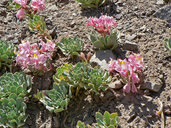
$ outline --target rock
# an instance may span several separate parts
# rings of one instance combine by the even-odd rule
[[[136,116],[136,115],[135,111],[134,113],[130,115],[127,119],[127,122],[131,122]]]
[[[96,51],[94,55],[91,57],[90,62],[91,63],[95,66],[98,65],[103,69],[108,70],[108,65],[107,64],[110,60],[111,57],[113,60],[116,60],[116,58],[113,54],[111,50],[99,50],[97,51]]]
[[[120,20],[122,18],[122,14],[118,14],[116,15],[113,16],[117,19],[115,20]]]
[[[111,83],[107,85],[109,86],[109,87],[113,89],[119,89],[123,87],[123,86],[120,80],[117,80]]]
[[[155,83],[149,82],[147,82],[143,84],[142,85],[140,88],[141,89],[149,89],[151,91],[158,92],[161,88],[163,85]]]
[[[2,16],[6,16],[8,14],[6,12],[8,11],[6,9],[2,9],[1,7],[0,14]]]
[[[58,117],[54,116],[53,118],[54,126],[56,128],[60,127],[60,122]]]
[[[134,34],[132,35],[127,34],[125,37],[125,39],[129,40],[130,41],[131,41],[137,37],[138,36]]]
[[[88,118],[85,122],[84,120],[85,125],[87,125],[93,123],[94,118],[92,117]]]
[[[41,84],[43,85],[42,89],[45,90],[49,90],[49,88],[51,84],[51,79],[49,77],[48,79],[44,79],[46,80]]]
[[[70,27],[72,27],[72,29],[75,25],[76,24],[74,20],[70,23]]]
[[[123,48],[127,50],[134,50],[138,49],[138,44],[137,44],[133,42],[128,41],[126,40],[123,44]]]
[[[162,8],[161,8],[154,13],[153,16],[160,18],[167,21],[171,26],[171,4],[167,6],[165,6]]]
[[[2,5],[6,5],[10,2],[7,0],[2,0],[0,3]]]
[[[56,5],[53,5],[49,7],[48,10],[51,11],[58,11],[58,9]]]
[[[164,3],[164,1],[162,0],[157,0],[156,4],[159,5],[163,5]]]
[[[52,37],[56,35],[57,33],[57,27],[56,25],[53,29],[49,30],[49,33]]]

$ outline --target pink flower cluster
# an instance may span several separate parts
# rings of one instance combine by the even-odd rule
[[[129,93],[130,91],[135,92],[137,92],[137,87],[136,89],[135,83],[138,83],[139,81],[139,79],[137,73],[140,73],[143,67],[144,67],[143,58],[138,54],[132,53],[134,54],[131,54],[128,58],[128,62],[127,59],[122,60],[120,59],[116,60],[118,61],[114,61],[111,57],[111,60],[109,64],[108,63],[109,72],[113,72],[114,70],[120,73],[123,78],[126,78],[127,82],[127,84],[123,87],[123,91]]]
[[[50,60],[52,60],[51,55],[51,53],[54,51],[55,45],[56,44],[46,38],[47,42],[48,43],[46,43],[41,40],[40,41],[39,45],[36,43],[35,43],[31,45],[29,41],[25,42],[26,41],[22,41],[22,44],[19,45],[19,48],[17,52],[15,49],[14,53],[17,55],[16,59],[16,63],[26,68],[26,67],[33,71],[33,72],[38,70],[41,71],[45,72],[51,69],[52,69],[52,67],[49,61]]]
[[[92,25],[91,26],[95,27],[95,28],[100,34],[104,35],[109,34],[110,36],[110,32],[109,31],[112,27],[113,25],[114,27],[118,24],[112,19],[114,18],[109,16],[103,15],[99,17],[99,19],[95,17],[91,17],[87,20],[89,21],[86,26]]]
[[[27,5],[27,0],[14,0],[13,3],[17,3],[17,4],[21,5],[21,9],[17,12],[16,17],[22,19],[20,18],[24,18],[26,13],[26,11],[30,10],[31,9],[33,13],[40,11],[39,10],[43,11],[44,7],[45,7],[44,0],[32,0],[31,2],[30,9]]]

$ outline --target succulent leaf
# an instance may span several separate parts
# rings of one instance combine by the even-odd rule
[[[164,41],[164,45],[165,47],[170,53],[171,55],[171,39],[166,38]]]

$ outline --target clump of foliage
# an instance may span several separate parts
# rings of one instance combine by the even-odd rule
[[[6,73],[1,76],[0,79],[0,126],[3,126],[4,128],[8,127],[13,128],[17,128],[23,125],[26,120],[27,117],[25,113],[26,108],[26,104],[24,103],[25,99],[25,97],[31,90],[31,77],[25,75],[27,74],[23,73],[20,73],[16,72],[15,74],[10,73]]]
[[[45,37],[45,35],[48,39],[52,40],[52,39],[47,29],[46,24],[43,18],[44,17],[39,16],[35,14],[36,15],[31,14],[31,17],[28,18],[28,26],[31,32],[35,32],[40,34],[37,36],[40,36]]]
[[[16,128],[20,127],[25,124],[23,123],[26,121],[27,117],[25,113],[26,108],[26,104],[24,103],[24,99],[20,97],[18,97],[15,93],[11,93],[8,98],[1,98],[0,101],[0,126],[4,127],[5,128]]]
[[[164,45],[165,47],[170,53],[171,55],[171,39],[166,38],[164,41]]]
[[[14,46],[13,43],[5,41],[0,40],[0,70],[3,64],[4,65],[8,67],[11,67],[11,65],[13,62],[15,58],[14,50]]]
[[[91,41],[92,42],[94,47],[98,49],[107,49],[114,50],[118,45],[119,33],[112,27],[116,27],[117,23],[112,19],[114,18],[109,16],[103,15],[98,18],[94,17],[90,17],[88,20],[87,26],[93,26],[95,29],[95,31],[92,31],[92,32],[88,37]]]
[[[72,38],[68,37],[70,38],[68,38],[65,37],[61,39],[63,40],[59,43],[57,45],[63,53],[63,54],[67,56],[70,55],[71,55],[72,59],[74,55],[78,55],[79,53],[80,52],[84,50],[84,44],[81,40],[76,37]]]
[[[20,73],[16,72],[15,74],[10,73],[6,73],[1,76],[0,79],[0,99],[3,98],[8,97],[11,93],[15,93],[18,97],[25,97],[25,95],[29,93],[31,90],[31,78],[30,76],[26,76],[26,74],[24,73]]]
[[[90,34],[89,38],[93,44],[94,47],[100,49],[104,49],[102,50],[108,49],[113,50],[118,47],[118,38],[119,40],[118,34],[116,30],[113,30],[111,33],[111,35],[101,36],[102,35],[95,31],[92,31],[91,36]]]
[[[46,90],[43,92],[38,92],[36,97],[39,99],[50,112],[54,112],[55,113],[60,112],[66,109],[68,105],[68,103],[71,97],[71,93],[70,88],[66,82],[62,80],[59,84],[55,83],[53,85],[53,89],[51,90]]]
[[[60,67],[58,68],[56,73],[54,77],[55,78],[54,80],[55,82],[59,80],[61,79],[59,78],[64,78],[65,81],[70,85],[72,89],[71,91],[73,92],[74,88],[76,88],[76,96],[78,93],[80,88],[83,88],[88,91],[88,93],[92,92],[96,94],[98,94],[100,90],[105,91],[109,88],[105,85],[111,81],[111,77],[108,72],[101,69],[102,68],[96,67],[92,68],[90,64],[86,63],[78,63],[75,65],[73,65],[71,69],[67,68],[66,69],[68,70],[63,70],[63,73],[57,71],[62,71],[60,68],[64,69],[64,67]]]
[[[96,112],[96,119],[97,123],[93,124],[93,125],[92,127],[88,125],[87,127],[90,128],[116,128],[118,126],[119,122],[118,114],[116,113],[114,113],[110,114],[109,112],[105,111],[104,115],[100,114],[102,113]],[[77,123],[77,128],[86,128],[85,124],[83,122],[79,121]]]
[[[89,8],[87,7],[93,8],[97,8],[103,4],[104,4],[106,0],[77,0],[77,2],[81,3],[83,8]]]

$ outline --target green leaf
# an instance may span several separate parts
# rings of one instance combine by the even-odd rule
[[[103,115],[101,113],[97,112],[96,113],[96,119],[98,124],[104,125],[103,120]]]
[[[110,113],[106,111],[105,111],[104,115],[104,119],[107,125],[111,124],[110,123]]]
[[[16,88],[17,87],[13,86],[11,88],[11,93],[16,93]]]
[[[78,120],[77,124],[79,127],[80,128],[85,128],[85,124],[83,122],[79,121]]]
[[[115,127],[111,125],[106,128],[115,128]]]
[[[99,41],[95,41],[93,44],[94,47],[97,48],[101,49],[105,49],[104,44],[103,44]]]
[[[6,55],[2,55],[1,57],[3,61],[4,61],[8,60],[8,56],[5,54]]]
[[[55,108],[54,113],[57,113],[62,111],[65,110],[61,108],[60,109],[56,109]]]
[[[23,89],[23,88],[19,86],[20,87],[18,87],[16,92],[18,93],[16,94],[22,93]]]
[[[12,98],[16,100],[17,96],[15,93],[11,93],[9,96],[9,98]]]

